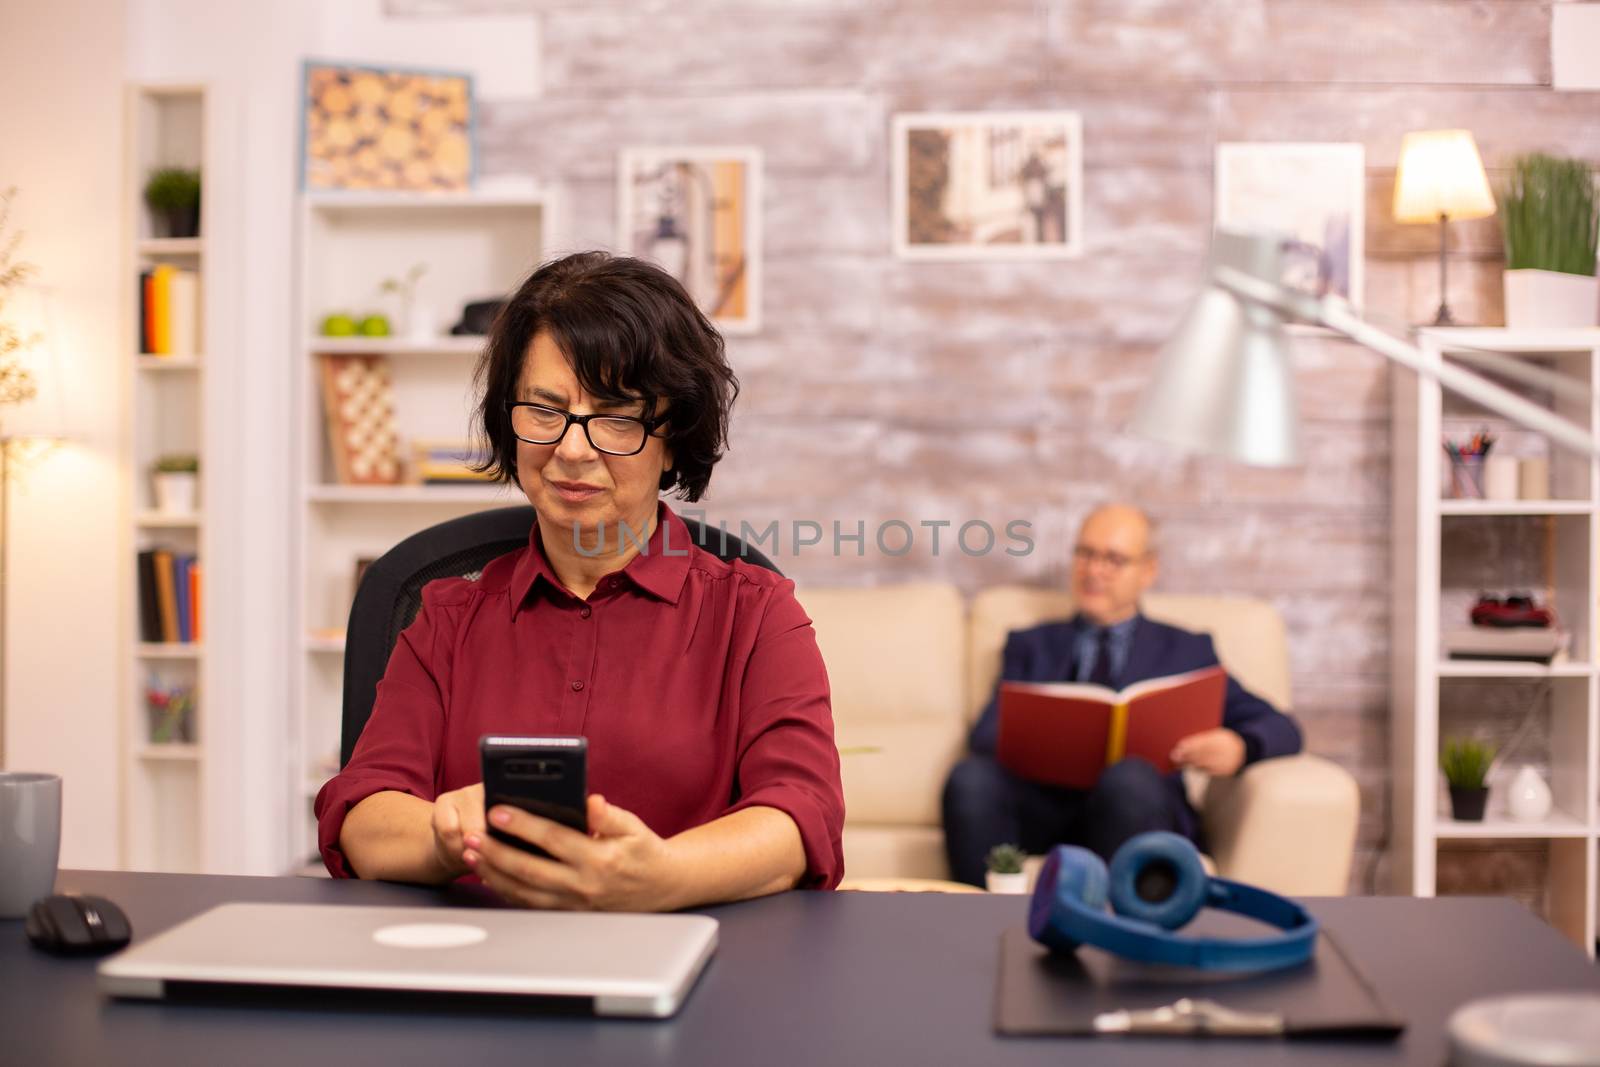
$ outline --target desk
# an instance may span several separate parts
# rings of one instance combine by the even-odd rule
[[[107,1001],[94,986],[94,960],[49,958],[27,945],[19,921],[0,921],[0,1063],[21,1065],[346,1063],[467,1065],[580,1063],[880,1067],[904,1064],[1217,1064],[1410,1064],[1440,1067],[1444,1056],[1443,1024],[1451,1010],[1473,996],[1528,989],[1600,989],[1600,971],[1558,933],[1510,901],[1478,899],[1344,898],[1312,900],[1312,907],[1411,1026],[1399,1043],[1378,1045],[1140,1039],[1001,1040],[992,1031],[992,994],[1000,931],[1023,920],[1022,898],[933,894],[791,893],[707,910],[722,922],[720,948],[676,1019],[659,1022],[549,1016],[521,1018],[458,1007],[396,1012],[373,1006],[280,1007]],[[63,871],[58,888],[107,896],[125,907],[138,937],[147,937],[211,906],[232,900],[402,905],[482,904],[470,892],[315,879],[226,877]]]

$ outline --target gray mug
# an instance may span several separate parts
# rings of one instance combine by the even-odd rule
[[[59,853],[61,818],[62,779],[57,774],[0,772],[0,918],[17,918],[25,916],[31,904],[39,898],[51,895],[54,889]]]

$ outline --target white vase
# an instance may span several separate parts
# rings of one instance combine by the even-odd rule
[[[1503,275],[1506,322],[1510,328],[1543,328],[1588,327],[1600,323],[1600,278],[1545,270],[1509,270]]]
[[[1544,819],[1551,811],[1553,800],[1551,790],[1541,775],[1531,765],[1523,765],[1513,778],[1507,790],[1507,812],[1513,820],[1532,822]]]
[[[438,318],[434,308],[430,305],[420,303],[411,305],[407,314],[407,326],[408,340],[415,344],[430,344],[436,341],[440,334]]]
[[[986,871],[986,886],[989,892],[1000,894],[1025,894],[1027,887],[1027,872],[1005,873],[1000,873],[993,871]]]
[[[197,475],[191,472],[154,472],[153,483],[156,507],[160,513],[168,515],[191,515],[197,511]]]

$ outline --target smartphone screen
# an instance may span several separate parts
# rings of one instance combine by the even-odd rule
[[[587,740],[583,737],[523,737],[487,735],[480,738],[486,815],[495,805],[511,805],[587,834],[586,803]],[[544,849],[490,825],[487,832],[497,840],[539,856],[550,857]]]

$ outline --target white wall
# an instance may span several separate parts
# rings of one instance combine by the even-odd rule
[[[62,866],[114,867],[118,861],[118,745],[121,542],[115,535],[124,483],[120,467],[122,363],[128,347],[120,343],[123,281],[121,209],[123,11],[120,3],[91,0],[53,0],[49,4],[4,0],[0,13],[0,184],[19,187],[13,219],[26,233],[20,257],[39,267],[38,282],[51,290],[55,328],[50,338],[70,397],[67,427],[78,439],[25,471],[10,491],[9,570],[5,599],[7,644],[5,749],[7,769],[54,770],[65,777]]]

